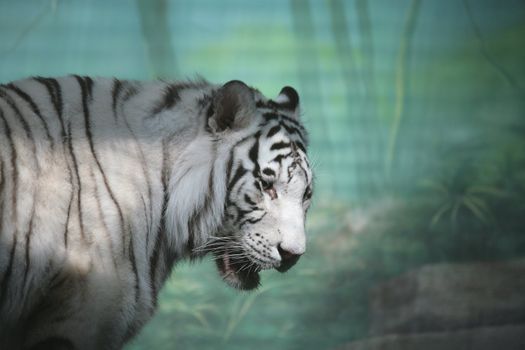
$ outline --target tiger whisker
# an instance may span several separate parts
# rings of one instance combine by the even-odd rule
[[[246,264],[242,267],[241,268],[240,270],[239,268],[239,272],[246,270],[248,270],[255,265],[254,262],[249,262],[251,263]]]
[[[203,245],[194,248],[191,250],[195,252],[204,251],[211,251],[212,249],[224,246],[238,248],[242,246],[240,244],[236,244],[233,241],[234,244],[227,244],[223,242],[210,242]]]
[[[219,260],[227,257],[230,258],[246,258],[248,257],[244,254],[238,253],[240,254],[234,254],[236,255],[230,254],[224,254],[218,255],[213,257],[214,260]]]
[[[224,245],[224,244],[229,242],[234,243],[238,243],[236,242],[235,242],[233,237],[212,237],[210,240],[201,245],[194,248],[192,249],[195,250],[199,250],[208,248],[214,246]]]

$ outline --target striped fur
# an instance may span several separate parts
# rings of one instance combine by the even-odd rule
[[[312,191],[312,175],[306,154],[306,133],[298,117],[298,95],[292,88],[286,86],[275,100],[268,100],[256,90],[236,81],[219,86],[204,82],[142,82],[74,76],[55,79],[38,77],[0,85],[0,348],[16,348],[118,349],[140,329],[156,310],[158,293],[177,261],[202,257],[208,253],[214,256],[220,274],[228,284],[241,289],[253,289],[259,284],[259,270],[271,268],[286,271],[305,250],[304,222]]]

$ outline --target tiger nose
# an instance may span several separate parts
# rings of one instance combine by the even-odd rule
[[[281,261],[280,266],[276,267],[277,271],[282,272],[284,272],[288,270],[293,266],[295,265],[302,253],[301,251],[301,254],[294,253],[288,250],[284,249],[283,248],[281,244],[280,243],[277,247],[279,253],[281,257]]]
[[[302,254],[297,254],[283,248],[281,244],[279,244],[277,248],[278,248],[279,255],[281,256],[282,263],[288,264],[296,262]]]

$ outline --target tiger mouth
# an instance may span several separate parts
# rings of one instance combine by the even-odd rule
[[[231,254],[225,251],[224,251],[216,256],[216,262],[219,273],[223,280],[229,285],[234,288],[242,290],[252,290],[256,288],[260,285],[260,277],[259,273],[261,268],[252,264],[247,258],[240,258],[233,256],[236,254]]]

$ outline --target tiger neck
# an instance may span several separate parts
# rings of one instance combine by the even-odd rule
[[[178,259],[200,255],[194,253],[195,249],[204,246],[211,236],[216,236],[222,224],[224,213],[224,202],[226,190],[226,166],[228,154],[202,126],[194,134],[193,138],[182,148],[178,147],[179,151],[167,155],[171,167],[168,171],[166,185],[167,201],[165,213],[166,232],[169,250]],[[170,147],[168,141],[168,149],[176,149]]]

